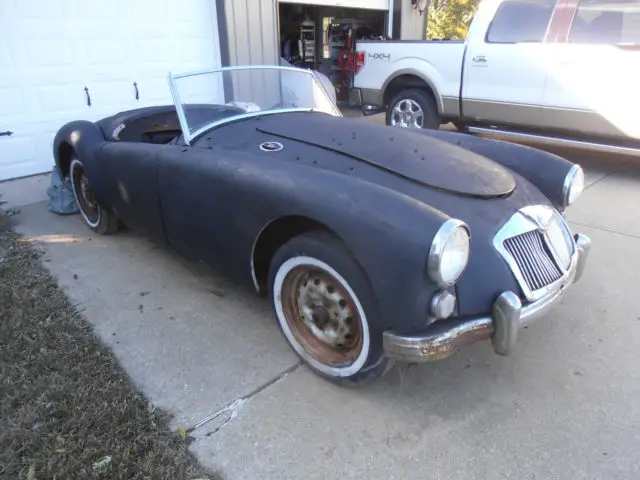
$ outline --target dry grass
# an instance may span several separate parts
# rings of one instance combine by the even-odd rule
[[[0,212],[0,478],[15,479],[74,479],[78,478],[139,479],[191,479],[201,477],[210,478],[188,452],[186,442],[178,435],[169,431],[167,416],[159,411],[151,412],[145,399],[135,388],[110,351],[99,342],[88,325],[41,264],[38,252],[28,242],[21,242],[9,223],[9,219]],[[94,470],[94,461],[109,455],[112,460],[105,466]]]

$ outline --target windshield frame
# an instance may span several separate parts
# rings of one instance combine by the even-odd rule
[[[176,82],[175,81],[181,78],[214,73],[220,73],[228,71],[253,70],[267,70],[290,71],[309,76],[326,98],[326,99],[333,107],[333,116],[343,117],[337,105],[329,95],[324,86],[317,79],[312,70],[309,70],[291,66],[267,65],[242,65],[236,66],[221,67],[197,70],[174,74],[169,71],[168,78],[169,86],[185,143],[191,145],[192,140],[209,131],[220,126],[240,120],[255,117],[283,113],[320,111],[311,107],[303,108],[287,108],[250,112],[211,122],[199,128],[193,133],[190,132]],[[328,113],[322,109],[322,113]]]

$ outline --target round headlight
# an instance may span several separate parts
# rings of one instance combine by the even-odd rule
[[[470,239],[468,227],[461,220],[449,219],[439,229],[434,238],[429,254],[427,267],[429,276],[437,285],[444,287],[449,286],[455,283],[465,269],[469,259],[470,243]]]
[[[563,196],[564,206],[567,207],[573,204],[577,200],[584,190],[585,182],[584,172],[580,165],[575,164],[568,172],[563,184]]]

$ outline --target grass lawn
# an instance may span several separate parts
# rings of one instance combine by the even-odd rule
[[[11,227],[9,218],[0,211],[0,479],[85,479],[89,478],[128,479],[180,479],[213,478],[211,474],[200,467],[187,450],[187,442],[178,434],[169,430],[167,416],[158,410],[154,410],[136,389],[111,352],[99,342],[88,323],[71,303],[41,263],[39,254],[32,245],[21,240]]]

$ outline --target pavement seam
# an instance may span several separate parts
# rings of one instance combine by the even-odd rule
[[[222,408],[198,421],[194,426],[187,430],[187,433],[190,433],[223,415],[228,413],[228,418],[219,426],[211,432],[206,435],[209,436],[217,432],[233,419],[236,417],[238,412],[245,402],[259,393],[282,380],[292,373],[302,365],[302,361],[299,361],[283,371],[269,380],[260,385],[248,393],[230,402]]]
[[[612,175],[613,171],[608,171],[610,172],[606,172],[603,176],[587,186],[586,187],[584,190],[585,191],[591,188],[601,182],[607,178]]]
[[[632,234],[609,229],[605,227],[598,226],[572,221],[570,219],[569,223],[570,223],[584,227],[592,228],[597,230],[615,234],[627,237],[636,239],[640,239],[639,235]]]

